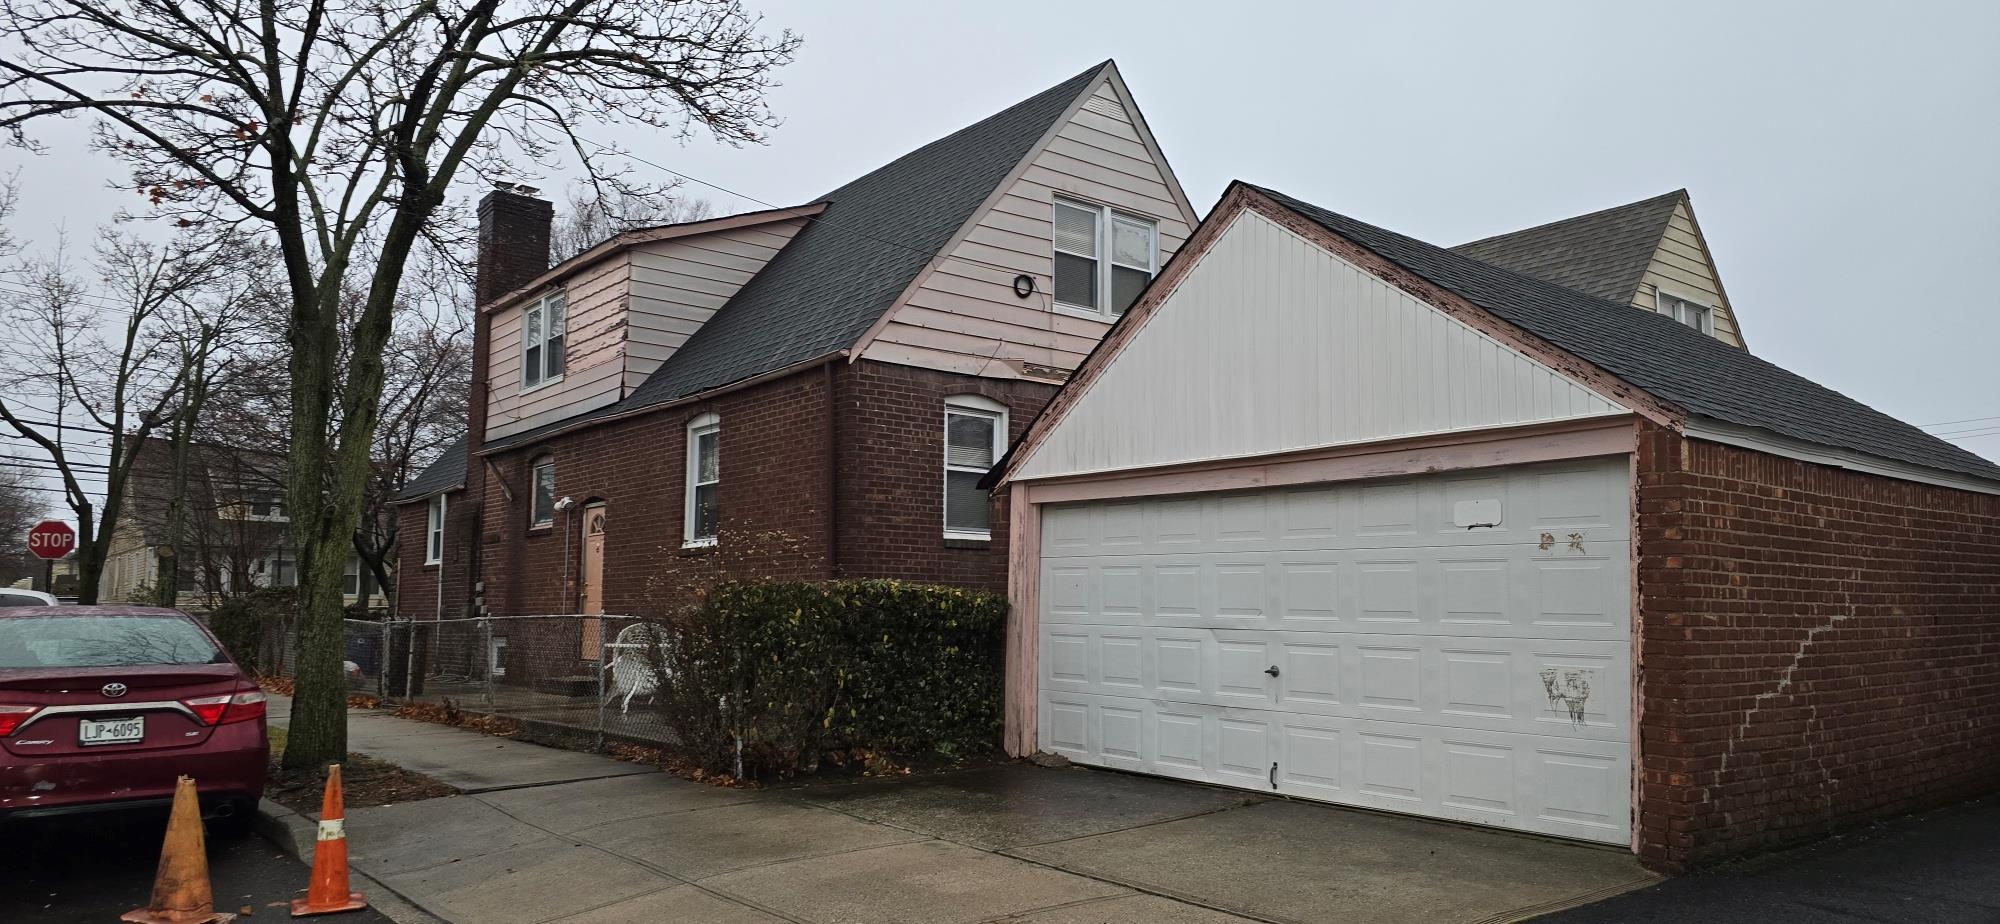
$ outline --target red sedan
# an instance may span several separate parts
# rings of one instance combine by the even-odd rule
[[[265,696],[200,621],[176,610],[130,606],[0,607],[0,819],[168,805],[178,776],[194,777],[206,815],[232,826],[246,825],[264,788],[268,756]]]

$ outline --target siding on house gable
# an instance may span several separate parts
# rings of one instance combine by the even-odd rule
[[[528,301],[499,311],[493,319],[489,373],[491,377],[487,439],[495,439],[611,405],[638,386],[793,238],[806,219],[796,218],[636,244],[583,267],[560,284],[567,292],[565,373],[561,381],[522,394],[520,374],[522,316]]]
[[[624,388],[636,388],[788,243],[808,219],[798,218],[636,245],[629,251],[631,312],[626,332]]]
[[[1372,440],[1613,414],[1624,408],[1437,310],[1252,211],[1236,217],[1151,315],[1080,396],[1017,471],[1017,480],[1254,456]],[[1217,356],[1259,357],[1252,365],[1218,362]]]
[[[560,286],[566,291],[565,371],[561,380],[523,393],[521,380],[522,318],[529,301],[503,309],[493,317],[489,359],[489,395],[486,439],[494,439],[606,406],[621,398],[629,264],[625,254],[615,254],[577,272]]]
[[[1059,194],[1157,220],[1160,268],[1191,233],[1197,217],[1185,208],[1171,173],[1154,156],[1143,129],[1115,85],[1106,80],[1032,159],[1025,171],[978,221],[947,258],[938,259],[904,304],[896,306],[862,358],[993,378],[1019,378],[1022,361],[1067,371],[1077,367],[1109,327],[1109,322],[1052,310],[1053,264],[1052,202]],[[1024,301],[1015,294],[1013,280],[1022,273],[1036,280],[1036,293]]]
[[[1657,310],[1659,289],[1664,286],[1668,292],[1683,295],[1712,306],[1712,333],[1718,339],[1739,347],[1744,345],[1735,319],[1718,282],[1711,258],[1703,246],[1694,226],[1688,204],[1683,200],[1676,208],[1634,295],[1633,305],[1648,310]]]

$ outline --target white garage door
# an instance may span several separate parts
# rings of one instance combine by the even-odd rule
[[[1401,479],[1051,506],[1042,514],[1039,746],[1085,763],[1574,838],[1626,843],[1630,826],[1629,468],[1622,457]]]

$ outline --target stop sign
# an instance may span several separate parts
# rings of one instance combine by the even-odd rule
[[[44,520],[30,529],[27,535],[27,544],[30,552],[41,559],[52,560],[63,558],[75,549],[77,537],[73,528],[64,522],[52,520]]]

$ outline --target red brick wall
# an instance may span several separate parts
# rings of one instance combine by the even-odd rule
[[[468,541],[477,512],[465,502],[466,494],[462,491],[448,494],[446,534],[441,564],[426,565],[423,560],[426,548],[428,521],[428,501],[398,506],[397,577],[396,613],[407,618],[455,618],[469,615],[467,581],[471,568],[471,549]],[[437,582],[440,570],[444,573],[444,594],[440,599]]]
[[[817,370],[810,370],[693,405],[617,420],[495,454],[485,493],[485,567],[487,608],[494,614],[575,612],[580,550],[574,517],[558,512],[554,526],[530,530],[527,523],[531,465],[545,454],[555,459],[557,495],[573,498],[572,514],[595,500],[606,502],[605,610],[612,613],[656,613],[673,589],[724,563],[764,577],[824,577],[825,470],[821,463],[826,415]],[[687,421],[710,411],[721,416],[722,484],[719,495],[725,551],[682,550]],[[745,560],[728,538],[774,534],[790,536],[778,555]],[[566,530],[569,583],[564,583]]]
[[[1670,870],[1820,834],[1852,822],[1951,800],[2000,786],[2000,497],[1928,486],[1786,459],[1648,429],[1641,434],[1639,464],[1642,734],[1640,853],[1647,862]]]
[[[1006,590],[1006,507],[1003,498],[995,497],[991,540],[985,547],[949,547],[943,537],[943,471],[945,399],[958,395],[980,395],[1008,406],[1009,443],[1021,434],[1055,393],[1056,386],[1032,382],[985,379],[911,367],[865,361],[845,367],[836,385],[840,411],[840,533],[839,564],[842,575],[892,578]]]

